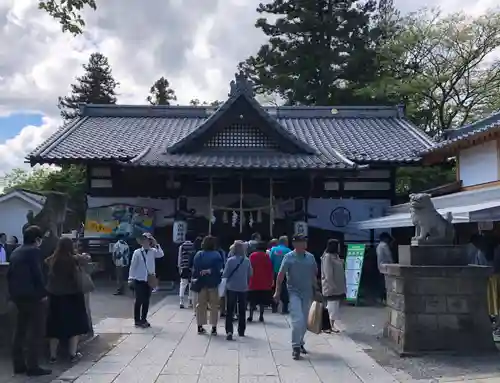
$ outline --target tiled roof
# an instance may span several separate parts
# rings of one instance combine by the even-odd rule
[[[444,149],[458,142],[465,141],[483,133],[496,131],[500,130],[500,111],[492,114],[488,117],[470,124],[458,128],[446,130],[443,134],[441,141],[437,142],[434,146],[424,151],[422,154],[425,154]]]
[[[396,107],[284,107],[262,108],[283,131],[283,140],[289,139],[298,143],[296,152],[292,153],[275,148],[212,148],[202,147],[194,152],[171,152],[172,148],[204,124],[217,111],[209,107],[123,106],[86,105],[83,109],[82,117],[62,128],[29,155],[28,159],[33,162],[112,160],[139,166],[159,166],[177,168],[198,168],[207,167],[230,168],[270,168],[313,169],[354,168],[361,164],[386,163],[413,163],[419,160],[418,154],[432,146],[433,141],[401,116],[401,110]]]

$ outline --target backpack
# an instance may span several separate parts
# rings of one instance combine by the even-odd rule
[[[181,257],[179,266],[181,270],[186,269],[192,269],[193,265],[194,255],[195,257],[196,252],[194,244],[191,242],[187,241],[180,245],[182,246],[181,247],[180,251]]]

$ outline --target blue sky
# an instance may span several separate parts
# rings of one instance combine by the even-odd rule
[[[0,143],[4,143],[7,139],[14,138],[25,126],[31,125],[38,126],[42,124],[42,114],[33,114],[15,113],[5,117],[0,117]]]

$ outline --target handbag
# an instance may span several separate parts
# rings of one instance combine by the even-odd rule
[[[144,252],[145,251],[141,250],[141,254],[144,262],[147,273],[147,282],[150,288],[154,290],[155,289],[158,287],[158,281],[157,277],[153,274],[149,273],[149,271],[147,267],[147,264]]]
[[[90,293],[90,292],[94,291],[95,287],[95,286],[89,274],[79,266],[77,264],[76,271],[76,275],[77,281],[78,291],[84,294]]]
[[[245,257],[242,257],[241,261],[238,264],[233,270],[227,278],[223,278],[218,286],[218,291],[219,297],[224,297],[226,292],[227,281],[231,278],[241,265],[245,259]]]
[[[323,309],[324,307],[323,302],[313,301],[309,311],[307,325],[307,329],[311,332],[315,334],[320,334],[322,330]]]

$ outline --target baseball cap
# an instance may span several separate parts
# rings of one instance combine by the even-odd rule
[[[292,242],[305,242],[307,241],[307,237],[303,234],[295,234],[292,238]]]
[[[153,238],[152,234],[148,232],[144,232],[143,234],[142,232],[142,237],[146,238],[147,239],[151,239]]]

